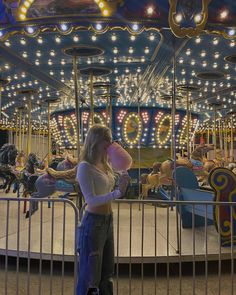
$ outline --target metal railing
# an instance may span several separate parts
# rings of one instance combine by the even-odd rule
[[[71,260],[74,264],[74,268],[71,275],[74,279],[70,279],[70,287],[75,290],[77,278],[77,272],[76,231],[78,223],[78,211],[74,203],[68,200],[55,199],[51,199],[51,209],[48,209],[48,199],[0,198],[1,214],[1,221],[0,232],[1,236],[0,243],[0,254],[2,258],[1,276],[5,281],[0,293],[5,294],[65,294],[65,260]],[[23,210],[24,202],[31,203],[37,200],[39,205],[37,214],[31,215],[26,220]],[[31,214],[31,206],[28,206]],[[69,227],[70,231],[66,231]],[[74,294],[72,290],[71,294]]]
[[[116,204],[115,214],[116,252],[116,275],[115,294],[136,294],[206,294],[234,294],[234,245],[236,245],[236,203],[210,202],[195,202],[147,200],[143,201],[129,200],[118,200]],[[124,263],[128,263],[126,287],[120,278],[119,267]],[[120,233],[124,226],[126,222],[126,239]],[[121,243],[127,249],[126,253],[121,254]],[[122,210],[126,210],[126,218],[121,214]],[[222,226],[219,231],[217,224]],[[225,209],[228,213],[225,216]],[[222,246],[227,244],[227,247]]]
[[[120,295],[127,294],[131,295],[156,294],[223,294],[234,295],[234,243],[236,243],[236,234],[235,215],[236,203],[163,201],[151,200],[118,200],[113,203],[115,252],[114,294]],[[38,212],[26,220],[22,210],[25,199],[15,198],[0,198],[0,221],[0,252],[1,258],[0,279],[1,294],[74,294],[77,277],[77,273],[76,230],[78,225],[79,213],[73,202],[67,200],[55,199],[50,200],[52,207],[48,208],[48,199],[37,199],[39,206]],[[225,231],[218,231],[214,222],[225,225]],[[219,208],[228,209],[228,217],[222,222],[224,212]],[[228,247],[222,246],[227,239]],[[29,204],[35,199],[28,199]],[[187,217],[182,214],[187,213]],[[68,262],[70,266],[68,271]]]

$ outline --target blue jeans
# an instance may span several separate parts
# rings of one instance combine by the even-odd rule
[[[113,214],[105,215],[95,214],[86,211],[84,215],[80,226],[79,227],[78,240],[79,264],[79,271],[77,289],[77,295],[87,295],[90,289],[98,291],[90,294],[109,295],[113,295],[113,282],[112,278],[114,273],[114,245],[113,222]]]

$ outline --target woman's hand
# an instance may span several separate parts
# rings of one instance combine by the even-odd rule
[[[118,184],[118,188],[120,191],[122,195],[123,197],[131,180],[130,176],[127,174],[121,174],[119,180]]]

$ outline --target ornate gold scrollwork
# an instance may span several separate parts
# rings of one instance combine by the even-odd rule
[[[181,28],[180,24],[178,24],[175,18],[177,13],[177,8],[178,0],[169,0],[170,7],[169,12],[169,25],[171,30],[175,36],[180,38],[189,37],[195,37],[199,35],[204,29],[207,22],[208,16],[208,7],[211,1],[212,0],[202,0],[201,18],[200,22],[196,24],[196,27],[190,27],[186,28],[186,27]]]

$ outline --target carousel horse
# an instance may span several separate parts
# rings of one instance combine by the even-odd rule
[[[77,164],[78,164],[77,160],[71,157],[67,157],[67,159],[59,164],[59,171],[56,171],[49,167],[46,174],[39,176],[35,183],[36,191],[31,196],[34,198],[45,198],[50,196],[57,191],[60,191],[68,193],[76,192],[77,194],[79,191],[79,185],[77,181],[76,182]],[[128,152],[124,149],[117,143],[113,142],[107,151],[110,162],[114,172],[121,172],[126,171],[131,168],[132,163],[132,159]],[[34,200],[31,204],[31,210],[27,211],[26,218],[35,213],[38,209],[38,202]],[[62,170],[66,168],[69,170]]]
[[[9,144],[5,144],[1,147],[0,152],[0,178],[2,178],[4,182],[0,187],[0,189],[5,189],[5,193],[8,193],[10,190],[11,185],[12,185],[16,178],[16,176],[13,170],[13,168],[16,164],[17,150],[15,146],[16,145]]]
[[[217,166],[216,161],[205,159],[205,154],[214,149],[214,145],[200,145],[195,149],[191,155],[191,159],[184,157],[177,153],[178,158],[176,161],[176,167],[183,166],[188,168],[193,171],[196,176],[202,177],[201,181],[205,182],[208,177],[209,172]],[[142,175],[142,182],[141,180],[142,188],[142,195],[147,198],[148,194],[148,190],[158,188],[162,186],[170,187],[173,183],[173,160],[170,159],[163,162],[164,163],[156,162],[153,165],[153,171],[148,175]],[[219,158],[217,158],[217,159],[219,163]]]
[[[186,158],[181,158],[176,160],[176,167],[183,166],[189,168],[198,176],[208,177],[208,172],[207,168],[209,163],[214,166],[212,169],[214,168],[215,163],[211,161],[206,159],[205,156],[208,152],[214,149],[214,145],[199,145],[192,153],[190,159]],[[165,182],[172,182],[173,168],[173,160],[165,160],[160,166],[160,182],[161,184],[165,184]]]

